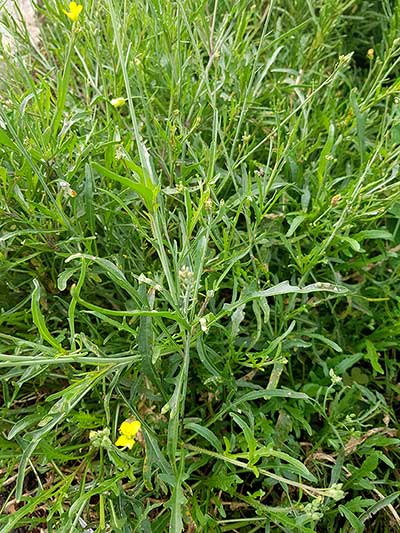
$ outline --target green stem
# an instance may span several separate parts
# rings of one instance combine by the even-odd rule
[[[71,291],[72,299],[68,311],[68,319],[70,330],[70,341],[71,351],[76,351],[75,336],[75,311],[77,303],[79,299],[80,292],[86,277],[86,264],[85,259],[82,259],[82,266],[78,282],[76,286]]]
[[[170,461],[172,466],[176,465],[178,444],[181,431],[181,421],[184,415],[185,407],[185,403],[187,388],[188,375],[190,363],[190,350],[191,334],[187,333],[184,342],[183,362],[174,393],[170,401],[170,405],[171,409],[170,418],[168,429],[168,450]]]
[[[327,490],[318,488],[288,479],[261,468],[249,466],[249,465],[231,457],[195,446],[186,443],[185,448],[200,454],[207,455],[239,467],[254,473],[256,468],[257,472],[265,476],[280,482],[303,490],[309,494],[324,496]]]
[[[51,130],[53,133],[54,137],[56,137],[63,116],[68,89],[71,70],[71,61],[72,53],[74,48],[76,32],[75,34],[74,28],[71,33],[71,37],[69,41],[62,77],[59,83],[57,94],[57,98],[56,113],[53,120]]]

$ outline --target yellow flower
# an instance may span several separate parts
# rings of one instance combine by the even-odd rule
[[[375,49],[372,48],[368,49],[367,56],[371,61],[374,57],[374,50]]]
[[[110,102],[113,107],[117,108],[122,107],[125,103],[125,98],[121,97],[116,97],[118,98],[112,98]]]
[[[63,10],[63,11],[72,22],[76,22],[78,19],[83,7],[82,5],[78,4],[74,1],[73,1],[69,3],[69,11],[67,11]]]
[[[141,428],[141,423],[134,419],[126,419],[121,425],[119,429],[120,435],[115,443],[116,446],[125,447],[132,449],[135,441],[134,437]]]

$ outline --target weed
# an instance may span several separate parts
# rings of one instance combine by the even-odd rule
[[[172,531],[390,532],[399,529],[398,426],[395,411],[398,395],[400,192],[398,183],[400,146],[399,22],[397,1],[311,0],[278,1],[88,0],[82,4],[43,0],[36,6],[41,28],[40,44],[31,43],[23,26],[3,13],[2,24],[14,38],[14,49],[2,49],[0,120],[0,356],[2,395],[0,444],[2,531]]]

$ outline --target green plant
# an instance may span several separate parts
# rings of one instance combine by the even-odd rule
[[[0,125],[0,254],[0,358],[2,390],[2,432],[0,437],[2,532],[47,526],[49,531],[262,531],[393,531],[399,526],[398,427],[394,407],[399,391],[397,376],[400,196],[398,183],[399,131],[399,23],[397,2],[311,1],[149,0],[88,0],[74,23],[65,16],[63,2],[44,0],[40,3],[41,45],[33,48],[25,31],[4,14],[3,23],[15,37],[15,50],[2,50]],[[129,417],[142,423],[132,450],[116,448],[118,428]]]

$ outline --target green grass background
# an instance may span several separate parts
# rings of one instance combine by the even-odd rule
[[[75,25],[64,14],[66,2],[42,0],[36,5],[41,29],[40,44],[32,45],[25,27],[1,10],[2,24],[15,38],[14,47],[0,51],[0,343],[1,391],[0,476],[1,531],[114,532],[392,532],[400,529],[398,505],[399,488],[398,385],[400,208],[399,167],[400,141],[400,6],[398,0],[87,0]],[[120,423],[131,416],[141,421],[142,430],[132,451],[115,448]],[[126,104],[116,110],[109,100],[124,96]]]

